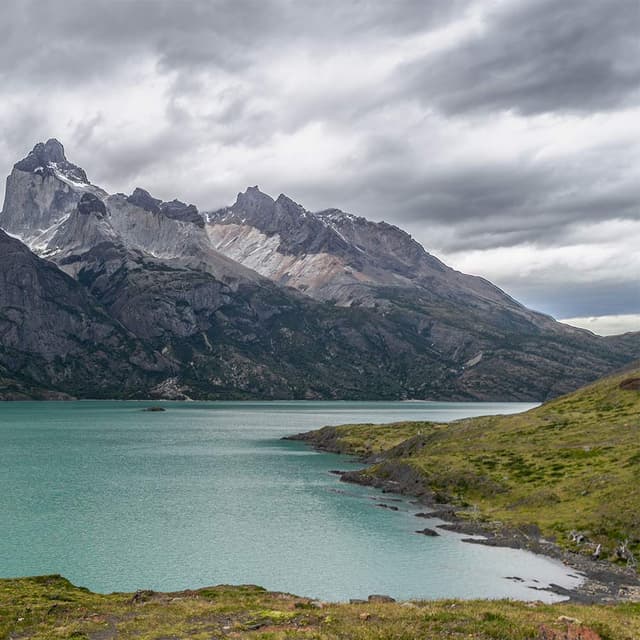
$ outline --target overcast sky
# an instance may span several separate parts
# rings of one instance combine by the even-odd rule
[[[85,168],[91,180],[110,191],[128,192],[141,185],[163,200],[177,197],[209,210],[233,202],[238,191],[255,184],[275,197],[282,191],[311,210],[332,207],[404,227],[430,251],[455,268],[489,278],[525,304],[560,318],[580,318],[594,331],[640,330],[640,0],[269,0],[217,2],[210,0],[3,0],[0,22],[0,168],[4,173],[38,141],[56,136],[65,145],[69,159]]]

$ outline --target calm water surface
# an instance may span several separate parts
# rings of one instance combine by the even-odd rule
[[[554,583],[569,587],[579,582],[559,563],[521,551],[463,543],[457,534],[444,532],[437,539],[415,534],[414,530],[437,523],[415,518],[416,507],[407,501],[390,503],[400,507],[398,512],[374,507],[384,496],[371,489],[340,483],[328,470],[355,466],[348,458],[313,452],[302,443],[282,442],[279,437],[328,424],[425,419],[443,421],[474,415],[522,411],[531,404],[388,402],[268,402],[164,403],[166,413],[141,412],[150,403],[103,401],[59,403],[0,403],[0,577],[60,572],[75,583],[103,592],[143,589],[175,590],[222,583],[247,583],[332,600],[363,597],[371,593],[385,593],[400,598],[471,597],[508,597],[552,600],[554,596],[528,588]],[[520,576],[525,582],[507,581],[506,576]]]

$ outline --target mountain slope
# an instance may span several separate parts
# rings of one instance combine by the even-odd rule
[[[528,310],[487,281],[457,273],[432,256],[399,228],[371,222],[333,210],[312,214],[283,195],[275,201],[254,187],[239,195],[234,207],[204,216],[195,207],[176,200],[164,202],[138,187],[131,195],[110,194],[90,183],[84,170],[68,161],[58,140],[37,144],[26,158],[16,163],[9,177],[0,225],[75,279],[88,291],[87,299],[148,351],[162,354],[162,372],[151,387],[140,379],[120,391],[126,395],[144,388],[146,393],[184,397],[344,398],[404,398],[526,400],[546,398],[570,390],[628,361],[635,342],[608,342]]]
[[[214,246],[224,253],[243,263],[250,261],[254,269],[281,283],[295,286],[316,298],[335,301],[345,307],[355,302],[374,306],[377,287],[408,287],[423,286],[435,298],[464,298],[465,303],[484,304],[501,304],[530,317],[531,313],[488,281],[456,272],[428,253],[404,231],[387,223],[375,223],[335,209],[312,213],[282,194],[275,201],[256,187],[251,187],[239,195],[231,207],[207,214],[207,232]]]
[[[174,201],[165,205],[139,188],[128,198],[122,195],[108,196],[101,189],[84,187],[73,193],[74,208],[56,209],[56,198],[48,202],[39,191],[39,175],[20,198],[9,192],[2,220],[16,232],[16,222],[25,218],[8,205],[17,201],[47,202],[49,208],[40,212],[51,224],[44,234],[23,233],[37,249],[84,286],[93,300],[150,349],[159,351],[178,367],[174,375],[163,382],[159,392],[194,397],[337,397],[341,398],[400,397],[421,380],[427,367],[434,375],[428,384],[435,392],[447,377],[446,363],[434,358],[428,344],[417,344],[413,336],[397,335],[397,328],[366,311],[356,312],[334,308],[277,285],[214,251],[207,241],[202,220],[195,209]],[[25,172],[18,162],[12,176]],[[66,182],[57,185],[68,195]]]
[[[79,257],[78,279],[112,316],[152,347],[184,365],[178,378],[180,387],[190,397],[272,397],[287,398],[352,397],[396,397],[403,392],[399,371],[403,351],[427,364],[411,345],[397,339],[398,355],[393,357],[379,348],[393,338],[388,329],[378,326],[369,318],[324,306],[268,283],[263,284],[245,283],[233,288],[204,271],[180,268],[126,249],[120,245],[103,243]]]
[[[490,529],[501,529],[498,523],[519,528],[536,525],[545,537],[555,536],[560,544],[585,553],[592,553],[602,544],[598,555],[625,560],[640,551],[640,401],[640,362],[634,368],[614,375],[522,414],[467,419],[448,424],[414,423],[329,427],[297,437],[329,450],[368,456],[374,465],[362,471],[347,475],[345,479],[391,487],[396,479],[395,488],[439,502],[453,501],[463,518],[477,517]],[[577,531],[584,539],[568,535]]]
[[[0,231],[0,368],[4,370],[4,396],[44,395],[43,388],[73,395],[91,395],[97,397],[123,396],[136,396],[144,393],[156,382],[171,371],[171,363],[147,347],[110,316],[86,293],[82,286],[63,273],[53,264],[35,256],[23,244]]]
[[[385,223],[375,223],[334,209],[311,213],[282,194],[275,200],[253,187],[239,195],[231,207],[207,214],[207,232],[215,248],[279,283],[295,287],[316,299],[330,301],[340,306],[370,308],[399,327],[399,331],[422,338],[450,368],[452,384],[467,391],[471,397],[488,398],[499,385],[509,392],[504,397],[541,399],[569,391],[602,375],[640,355],[640,340],[608,341],[585,331],[566,326],[545,315],[529,310],[484,279],[459,273],[429,254],[403,230]]]

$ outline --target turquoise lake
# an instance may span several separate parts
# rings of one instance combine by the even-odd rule
[[[553,601],[557,596],[530,588],[554,583],[570,588],[580,581],[560,563],[522,551],[465,543],[458,534],[443,532],[437,539],[416,534],[414,530],[438,523],[414,517],[420,509],[407,499],[388,503],[400,507],[397,512],[375,506],[394,497],[371,489],[342,483],[329,470],[355,468],[358,464],[346,457],[314,452],[302,443],[281,441],[280,437],[329,424],[426,419],[444,421],[470,416],[522,411],[533,405],[504,403],[360,402],[213,402],[163,403],[166,413],[142,412],[149,402],[83,401],[79,402],[8,403],[0,404],[0,577],[60,573],[76,584],[101,592],[143,589],[174,590],[224,583],[247,583],[333,601],[382,593],[398,598],[499,597]]]

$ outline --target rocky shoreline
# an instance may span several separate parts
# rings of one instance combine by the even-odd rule
[[[550,591],[579,604],[606,604],[640,601],[640,578],[635,570],[564,549],[553,541],[544,538],[537,526],[513,528],[498,522],[487,522],[474,519],[469,509],[453,504],[438,502],[432,491],[425,486],[423,477],[410,466],[399,461],[385,459],[383,455],[357,456],[340,439],[336,430],[328,426],[320,430],[302,433],[282,438],[286,440],[303,441],[320,451],[353,456],[365,465],[379,464],[379,473],[373,476],[368,468],[348,471],[332,470],[332,474],[339,475],[340,481],[373,487],[387,493],[413,497],[413,504],[424,510],[416,516],[444,520],[436,528],[473,536],[462,540],[468,543],[525,550],[557,560],[579,573],[585,580],[575,589],[569,589],[553,584],[543,590]]]

